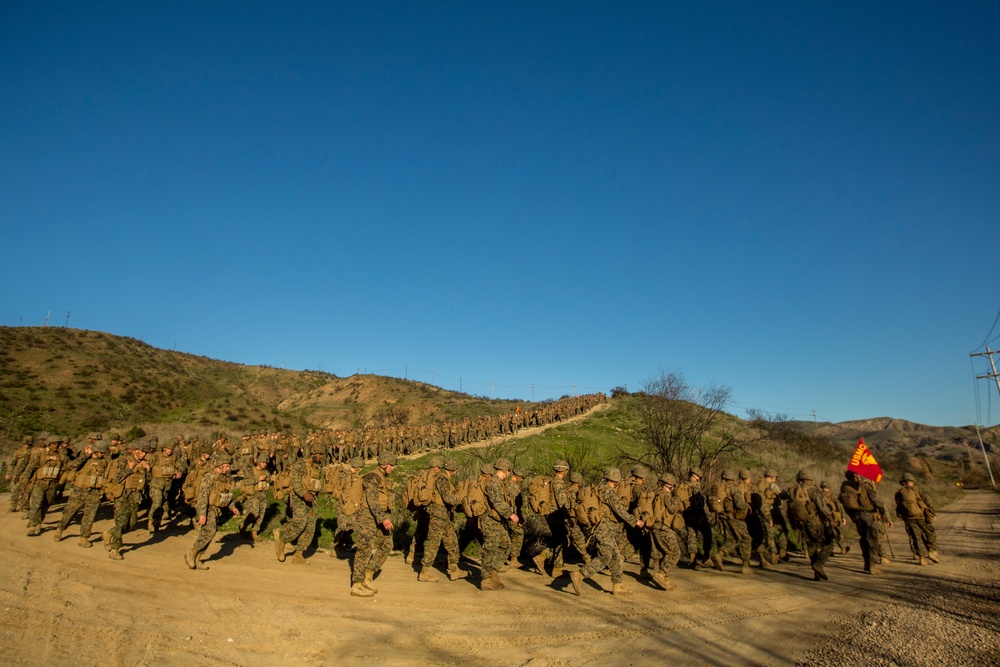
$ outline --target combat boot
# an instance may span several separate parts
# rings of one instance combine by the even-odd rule
[[[814,571],[814,579],[818,581],[827,581],[828,577],[822,564],[817,561],[812,564],[812,568]]]
[[[454,581],[461,579],[467,578],[467,573],[459,569],[457,565],[449,567],[448,576],[449,580]]]
[[[888,558],[883,556],[881,559],[881,564],[885,565],[890,564],[891,564],[891,560]]]
[[[426,566],[421,568],[420,572],[418,575],[418,581],[423,582],[435,583],[440,580],[433,574],[433,568]]]
[[[189,569],[193,570],[197,569],[197,552],[192,549],[184,554],[185,563]]]
[[[670,590],[673,586],[661,571],[655,571],[651,576],[653,582],[663,590]]]
[[[926,566],[927,564],[927,559],[922,555],[918,555],[918,562],[920,566]]]
[[[723,559],[721,553],[716,552],[711,555],[711,560],[713,568],[719,571],[724,571],[723,563]]]
[[[742,563],[741,574],[746,575],[753,574],[753,570],[751,568],[749,559],[745,559]]]
[[[35,536],[39,535],[41,531],[39,526],[33,526],[28,528],[27,535],[30,536]]]
[[[766,555],[766,553],[763,549],[759,549],[758,554],[760,561],[760,567],[763,569],[771,569],[771,564],[769,560]]]
[[[786,548],[783,547],[779,549],[778,558],[781,562],[788,562],[790,558],[789,554],[787,552]]]
[[[411,549],[406,555],[404,559],[404,563],[408,565],[413,564],[415,560],[415,556],[413,551]]]
[[[123,560],[123,556],[122,556],[117,548],[113,548],[109,550],[109,558],[116,560]]]
[[[480,582],[480,590],[503,590],[505,587],[496,573],[493,576]]]
[[[575,595],[580,596],[582,588],[583,576],[579,570],[570,572],[571,585],[572,585]]]
[[[375,592],[368,588],[362,583],[358,582],[353,584],[350,592],[351,596],[362,597],[373,597],[375,594]]]
[[[79,546],[83,547],[84,548],[90,548],[93,546],[92,545],[88,538],[84,537],[80,537],[78,542]]]
[[[936,563],[940,563],[939,555],[938,554],[935,550],[932,550],[928,552],[928,557],[932,562]]]
[[[865,565],[864,571],[870,575],[877,575],[881,574],[881,571],[877,569],[876,565],[872,565],[868,564],[870,565]]]
[[[292,562],[297,565],[309,565],[310,563],[304,559],[304,555],[302,550],[296,550],[293,555]]]
[[[777,566],[779,562],[779,557],[777,553],[772,553],[770,562],[772,566]]]
[[[374,576],[374,572],[370,570],[366,570],[363,585],[374,593],[379,592],[373,581]]]
[[[110,532],[106,530],[106,531],[102,532],[101,537],[103,543],[106,550],[111,550],[111,541]]]
[[[54,542],[60,542],[63,536],[63,531],[62,529],[57,527],[54,533],[53,538]]]
[[[631,591],[622,583],[612,583],[612,595],[618,595],[629,594]]]
[[[512,565],[511,561],[507,561],[499,568],[499,572],[502,573],[508,572],[511,569]]]
[[[278,562],[285,562],[285,542],[281,539],[280,530],[275,530],[273,534],[275,548],[275,552]]]
[[[250,534],[251,538],[254,543],[258,543],[262,540],[260,540],[259,531],[255,529],[250,532]]]
[[[543,551],[533,557],[532,560],[535,566],[535,568],[538,574],[545,575],[546,571],[545,568],[545,564],[547,553]]]

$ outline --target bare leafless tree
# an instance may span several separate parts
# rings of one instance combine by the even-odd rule
[[[665,371],[661,369],[658,374],[644,381],[639,410],[642,426],[642,435],[647,447],[646,460],[655,461],[660,468],[682,474],[691,466],[711,467],[723,456],[742,448],[744,443],[736,433],[712,434],[713,427],[731,400],[731,388],[716,382],[701,388],[692,388],[680,371]]]

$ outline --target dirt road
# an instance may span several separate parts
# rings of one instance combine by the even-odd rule
[[[253,548],[235,535],[226,535],[210,548],[209,572],[187,570],[182,555],[195,539],[193,533],[174,528],[143,543],[138,532],[126,535],[125,561],[111,561],[99,542],[92,549],[79,548],[75,524],[58,545],[51,538],[58,511],[48,515],[41,537],[27,538],[20,514],[7,513],[7,497],[0,497],[0,563],[0,655],[6,665],[324,665],[333,663],[375,665],[707,665],[861,664],[878,647],[873,664],[928,665],[997,664],[1000,508],[1000,495],[972,491],[938,515],[943,564],[922,568],[904,556],[880,577],[864,576],[857,550],[831,560],[829,583],[814,583],[809,567],[801,557],[772,571],[747,576],[731,573],[678,571],[673,592],[656,591],[636,579],[637,565],[625,566],[631,595],[614,597],[589,585],[581,598],[568,592],[569,578],[550,580],[524,569],[504,573],[505,592],[479,592],[472,578],[456,582],[418,583],[412,567],[393,556],[376,582],[382,591],[372,600],[349,597],[349,563],[321,552],[311,555],[309,567],[277,562],[270,542]],[[898,556],[906,547],[900,526],[891,531]],[[597,576],[602,586],[611,587],[607,576]],[[102,530],[111,524],[105,517],[96,527]]]

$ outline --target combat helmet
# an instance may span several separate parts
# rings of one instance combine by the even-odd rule
[[[669,472],[665,472],[659,476],[659,481],[664,484],[668,484],[673,486],[677,486],[677,478],[673,473]]]

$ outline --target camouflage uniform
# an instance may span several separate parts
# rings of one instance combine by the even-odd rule
[[[502,569],[506,569],[518,561],[523,547],[525,533],[524,526],[523,496],[522,494],[524,478],[523,470],[518,469],[517,473],[513,470],[505,482],[508,498],[510,498],[514,509],[514,513],[518,516],[519,522],[515,524],[511,523],[507,525],[511,543],[509,552]]]
[[[812,484],[812,478],[804,471],[799,471],[796,485],[783,491],[779,499],[787,504],[789,517],[792,527],[799,531],[809,553],[816,580],[827,580],[825,565],[833,551],[833,536],[830,528],[833,518],[826,509],[821,490]]]
[[[303,560],[303,553],[314,539],[317,522],[316,500],[322,487],[322,470],[316,456],[311,456],[309,460],[303,459],[297,460],[292,469],[292,492],[289,496],[291,511],[291,519],[273,532],[276,543],[290,543],[294,545],[295,551],[294,558],[298,562]],[[284,560],[283,545],[278,559]]]
[[[555,506],[552,511],[544,517],[551,534],[551,540],[549,544],[551,551],[550,566],[555,570],[564,567],[565,551],[569,543],[568,522],[570,518],[570,502],[567,495],[565,478],[568,473],[568,464],[561,460],[552,465],[555,473],[551,483],[551,489],[555,502]]]
[[[905,473],[900,481],[901,488],[895,493],[896,515],[905,521],[906,531],[908,535],[912,554],[918,559],[920,565],[925,565],[927,557],[934,562],[938,562],[936,543],[936,536],[933,524],[935,512],[926,494],[916,486],[914,477],[909,473]]]
[[[146,485],[148,477],[148,465],[143,459],[137,459],[135,455],[124,455],[116,460],[111,477],[112,481],[116,484],[124,484],[124,489],[121,495],[114,500],[114,526],[102,535],[106,546],[111,551],[111,557],[117,559],[121,558],[119,551],[122,546],[123,534],[134,527],[137,522],[137,510],[142,491]],[[128,467],[131,462],[133,467]]]
[[[651,551],[648,568],[653,580],[665,590],[671,587],[667,581],[671,570],[678,564],[681,554],[678,536],[672,528],[674,516],[680,516],[679,505],[672,495],[672,490],[676,485],[672,475],[665,475],[660,477],[662,485],[653,502],[654,511],[650,521],[645,517],[640,516],[649,529]]]
[[[23,474],[29,481],[30,487],[29,499],[28,530],[28,535],[37,535],[40,531],[40,527],[49,506],[55,502],[58,490],[59,477],[66,465],[66,460],[62,453],[50,446],[38,452],[28,465]],[[56,444],[59,440],[51,440],[48,445]]]
[[[846,512],[838,497],[832,494],[828,483],[824,480],[820,486],[826,507],[827,511],[832,516],[831,526],[831,530],[835,547],[841,549],[841,553],[847,553],[850,547],[844,544],[842,526],[846,524]]]
[[[449,578],[457,578],[460,555],[457,535],[450,515],[459,502],[449,476],[448,472],[440,472],[434,480],[435,493],[433,501],[427,508],[429,519],[427,537],[424,544],[423,558],[421,564],[423,577],[423,569],[429,569],[433,564],[440,546],[446,548]]]
[[[636,527],[637,519],[631,515],[616,490],[608,483],[617,481],[612,476],[615,472],[620,481],[621,475],[617,469],[610,469],[605,476],[605,481],[597,487],[604,509],[605,516],[594,529],[594,535],[597,541],[598,557],[583,565],[578,572],[571,573],[575,589],[579,591],[579,583],[584,578],[592,578],[599,570],[602,564],[610,571],[613,588],[617,587],[618,591],[623,591],[621,584],[623,577],[623,558],[619,547],[621,536],[621,524]]]
[[[504,460],[499,460],[493,465],[498,472],[487,481],[485,488],[488,510],[481,518],[480,525],[484,539],[481,566],[481,588],[494,589],[502,589],[503,585],[499,580],[498,573],[505,563],[510,550],[510,536],[506,526],[511,520],[511,516],[516,513],[504,481],[510,469],[510,463]]]
[[[719,551],[724,553],[737,552],[742,562],[742,573],[747,574],[751,572],[749,565],[751,554],[751,540],[747,527],[745,519],[749,511],[743,492],[731,471],[724,471],[723,475],[725,494],[723,501],[723,511],[719,514],[718,521],[723,544],[718,551],[713,550],[712,557],[717,567],[721,570],[721,559],[718,555]],[[733,476],[727,478],[727,473]]]
[[[877,567],[883,560],[877,521],[887,521],[887,511],[873,486],[851,471],[847,471],[839,493],[839,499],[847,514],[854,523],[858,533],[865,571],[870,574],[879,574]]]
[[[208,569],[201,561],[204,553],[212,542],[216,534],[218,524],[225,508],[229,507],[233,499],[233,482],[228,471],[232,460],[230,455],[221,453],[215,457],[213,468],[203,473],[199,486],[198,494],[195,504],[195,511],[198,518],[198,532],[191,550],[185,554],[185,562],[190,569]],[[201,523],[202,516],[206,520]]]
[[[148,519],[147,530],[152,533],[159,529],[164,514],[168,514],[173,510],[170,506],[171,494],[175,481],[180,479],[184,471],[183,465],[176,453],[168,444],[163,450],[153,453],[150,457],[150,462],[151,471],[149,485],[150,506],[148,512]],[[171,450],[169,455],[165,450]]]
[[[257,465],[247,470],[241,483],[242,497],[242,512],[245,518],[239,530],[245,535],[248,526],[250,526],[250,535],[255,542],[259,540],[259,533],[262,527],[268,506],[267,492],[270,487],[270,475],[267,469],[267,457],[260,457]]]
[[[360,474],[365,462],[358,457],[350,462],[351,470],[340,480],[337,501],[336,528],[334,538],[334,543],[344,550],[348,549],[350,545],[348,540],[352,539],[358,519],[362,514],[361,510],[365,500],[362,489],[360,496],[360,502],[355,502],[352,498],[351,489],[359,484],[363,484]],[[330,555],[335,557],[337,549],[333,549]]]
[[[29,435],[22,440],[22,445],[13,455],[8,465],[6,478],[10,483],[10,512],[17,512],[26,501],[25,491],[26,481],[23,473],[31,458],[32,448],[31,439]]]
[[[587,547],[588,541],[582,527],[576,519],[574,514],[579,492],[584,480],[580,473],[574,472],[571,475],[571,485],[565,489],[568,506],[567,518],[566,522],[569,542],[580,555],[585,562],[589,562],[590,558]]]
[[[82,509],[80,535],[80,545],[86,547],[91,547],[89,539],[103,493],[103,484],[111,463],[104,456],[105,446],[102,451],[97,449],[88,459],[81,458],[82,463],[77,469],[73,484],[75,491],[72,498],[67,502],[57,529],[56,540],[60,539],[63,533],[77,512]]]
[[[380,466],[363,477],[365,504],[360,511],[354,529],[354,535],[357,548],[352,568],[352,595],[364,594],[358,587],[367,588],[370,593],[376,592],[373,583],[374,576],[380,571],[393,546],[391,527],[386,527],[385,521],[391,526],[391,514],[393,507],[392,485],[387,478],[395,464],[396,458],[394,454],[382,454],[379,458]]]
[[[752,548],[762,559],[769,556],[772,564],[776,564],[780,557],[778,546],[772,526],[777,527],[785,521],[775,521],[775,501],[781,490],[776,481],[776,472],[768,469],[761,480],[757,482],[751,494],[751,514],[747,520],[748,529],[752,539]],[[779,530],[779,536],[784,540],[781,544],[781,549],[787,553],[787,530]]]
[[[686,556],[691,567],[696,567],[698,562],[699,542],[701,547],[703,559],[708,559],[713,547],[711,524],[714,519],[706,505],[705,496],[700,484],[701,472],[697,469],[692,469],[689,473],[689,481],[681,484],[675,489],[674,497],[678,500],[684,521],[685,527],[679,532],[680,542],[686,551]],[[696,475],[699,479],[690,479]]]

